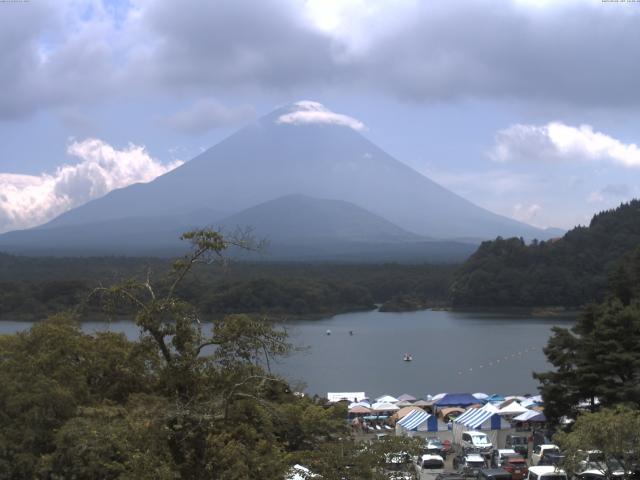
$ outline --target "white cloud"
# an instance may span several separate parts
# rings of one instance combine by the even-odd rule
[[[625,143],[604,133],[596,131],[589,125],[572,126],[557,122],[551,122],[543,126],[516,124],[499,131],[495,137],[495,143],[488,156],[496,162],[527,161],[603,161],[627,167],[640,167],[640,148],[634,143]]]
[[[198,100],[187,109],[176,113],[164,119],[164,123],[171,128],[182,132],[198,134],[222,127],[236,126],[245,122],[255,117],[256,113],[254,108],[246,105],[235,108],[230,108],[211,98],[203,98]]]
[[[513,208],[513,217],[523,222],[530,223],[534,222],[535,218],[542,209],[540,205],[536,204],[524,205],[520,203],[516,203]]]
[[[143,146],[129,145],[126,149],[118,150],[99,139],[90,138],[83,141],[71,143],[67,149],[67,154],[80,158],[80,162],[74,165],[66,164],[57,168],[54,174],[44,173],[38,176],[0,173],[0,232],[31,227],[41,224],[70,209],[104,195],[112,190],[135,183],[148,182],[182,164],[179,160],[164,165],[150,156]]]
[[[296,125],[303,124],[329,124],[349,127],[357,131],[361,131],[366,129],[365,125],[360,121],[352,117],[346,115],[333,112],[320,103],[314,101],[304,100],[295,103],[291,112],[278,116],[277,123],[292,124]]]

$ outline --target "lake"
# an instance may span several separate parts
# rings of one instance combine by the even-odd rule
[[[279,362],[274,368],[294,384],[305,381],[307,393],[325,395],[330,391],[365,391],[371,398],[385,394],[398,395],[406,392],[418,397],[444,392],[477,392],[511,394],[537,393],[537,384],[532,377],[532,372],[549,370],[549,366],[542,351],[554,325],[570,327],[574,320],[564,318],[544,319],[510,313],[427,311],[397,313],[373,311],[343,314],[328,319],[289,322],[281,324],[288,330],[292,343],[305,349]],[[83,322],[83,329],[88,332],[108,330],[123,332],[130,338],[137,338],[138,328],[131,321],[105,322]],[[29,322],[0,321],[0,333],[9,333],[28,328]],[[409,362],[402,361],[405,352],[411,353],[413,360]]]

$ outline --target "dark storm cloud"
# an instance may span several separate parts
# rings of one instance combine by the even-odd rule
[[[392,1],[384,15],[402,18],[389,28],[363,28],[365,48],[351,49],[347,38],[320,32],[303,19],[300,3],[277,0],[259,1],[236,0],[213,2],[157,2],[150,7],[145,16],[148,27],[160,40],[150,60],[153,76],[173,86],[242,86],[283,90],[312,85],[336,85],[346,91],[361,89],[363,85],[411,100],[424,101],[443,101],[462,98],[516,99],[537,102],[560,102],[567,105],[613,107],[639,103],[640,63],[634,60],[640,45],[640,9],[636,5],[614,6],[598,2],[570,2],[542,7],[510,2],[469,1],[465,2],[438,1],[420,2],[416,6],[395,8]],[[376,25],[384,24],[384,20],[376,19]]]
[[[511,99],[529,102],[605,108],[634,107],[640,103],[640,62],[636,62],[640,41],[640,9],[637,4],[567,1],[536,7],[523,2],[477,0],[455,1],[385,2],[375,18],[363,17],[343,20],[343,29],[337,33],[323,32],[311,22],[302,0],[138,1],[126,18],[113,19],[108,9],[95,7],[88,19],[77,13],[79,2],[44,0],[3,7],[0,15],[1,71],[0,118],[18,117],[52,105],[68,107],[112,98],[116,95],[161,94],[222,98],[231,90],[246,89],[256,92],[285,92],[296,98],[296,92],[332,88],[345,93],[381,93],[413,101],[435,102],[468,98]]]
[[[143,23],[158,40],[157,47],[149,58],[149,76],[172,87],[198,87],[202,88],[247,86],[251,87],[283,89],[303,85],[328,83],[340,70],[333,60],[333,43],[330,37],[313,28],[303,17],[301,9],[295,8],[296,2],[277,0],[225,0],[213,2],[203,0],[188,2],[154,2],[144,14]]]
[[[371,77],[378,71],[377,77],[386,88],[401,96],[417,100],[444,100],[465,97],[498,98],[514,98],[527,101],[559,102],[579,106],[623,106],[640,102],[639,90],[633,86],[640,82],[640,63],[634,60],[640,47],[640,8],[631,4],[618,8],[599,2],[559,2],[548,7],[534,7],[506,2],[471,1],[467,2],[423,2],[402,30],[378,41],[368,57],[362,59]]]

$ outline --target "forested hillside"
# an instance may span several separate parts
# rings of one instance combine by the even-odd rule
[[[237,262],[225,270],[212,265],[199,265],[194,272],[194,276],[184,281],[179,288],[180,295],[194,304],[206,315],[246,312],[268,315],[289,316],[327,315],[343,312],[370,309],[377,303],[383,303],[396,296],[409,294],[423,302],[440,304],[446,301],[455,265],[435,265],[304,263]],[[96,304],[86,302],[91,291],[99,285],[107,286],[125,279],[144,279],[149,271],[153,276],[167,271],[167,263],[164,259],[115,257],[71,258],[24,257],[0,254],[0,318],[19,319],[34,319],[65,309],[81,305],[84,317],[97,313]]]
[[[454,306],[565,306],[574,307],[603,300],[608,278],[616,269],[624,255],[640,244],[640,201],[634,200],[612,210],[604,211],[594,216],[588,227],[578,226],[559,239],[526,244],[522,239],[514,238],[483,242],[479,248],[458,270],[451,288],[451,298]]]

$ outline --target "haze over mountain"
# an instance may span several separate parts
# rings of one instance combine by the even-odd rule
[[[284,196],[289,204],[299,202],[300,210],[286,213],[297,219],[281,231],[273,227],[268,232],[280,243],[292,244],[311,238],[328,240],[378,242],[385,238],[408,242],[426,237],[433,239],[452,239],[459,238],[490,239],[499,235],[547,238],[550,232],[495,214],[475,205],[432,181],[384,152],[358,132],[363,126],[354,119],[332,112],[316,102],[303,101],[279,109],[252,123],[183,165],[149,183],[132,185],[76,208],[35,229],[0,236],[0,248],[22,245],[56,247],[71,243],[64,236],[73,237],[76,244],[85,238],[88,249],[94,241],[89,233],[102,223],[113,237],[129,235],[125,223],[136,230],[134,218],[154,223],[152,229],[142,229],[141,234],[147,233],[146,243],[151,249],[160,240],[153,232],[171,232],[188,223],[208,225],[227,216],[231,222],[256,226],[281,225],[283,213],[278,213],[278,203],[257,206]],[[337,203],[326,203],[330,200],[349,202],[349,209]],[[176,220],[188,215],[189,222]],[[320,202],[305,197],[326,200]]]

